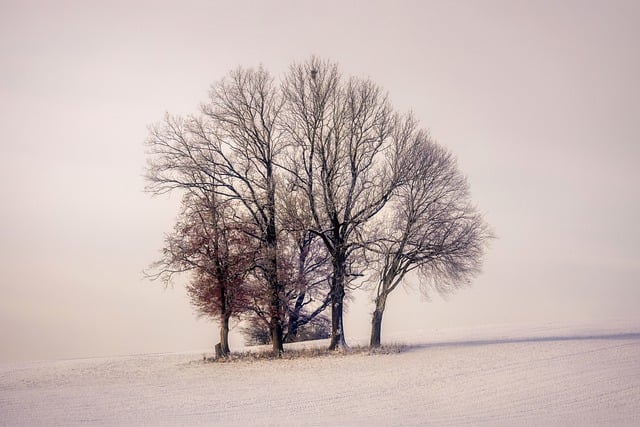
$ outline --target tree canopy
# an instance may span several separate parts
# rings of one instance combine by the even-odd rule
[[[331,308],[331,349],[346,347],[343,320],[345,298],[355,277],[370,282],[377,280],[376,310],[380,323],[387,295],[413,270],[419,271],[420,280],[445,293],[479,273],[486,240],[491,237],[486,225],[471,203],[467,183],[451,155],[431,139],[412,115],[395,112],[385,92],[369,79],[342,76],[334,62],[312,57],[303,63],[294,63],[278,83],[264,68],[237,68],[214,85],[197,113],[184,117],[166,115],[163,121],[149,128],[147,181],[149,192],[183,191],[183,213],[172,235],[167,238],[163,258],[155,266],[167,281],[177,271],[191,271],[189,291],[200,311],[227,322],[231,315],[267,326],[275,354],[282,352],[284,339],[295,335],[298,329]]]

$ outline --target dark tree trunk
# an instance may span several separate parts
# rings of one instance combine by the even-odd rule
[[[381,340],[381,336],[382,312],[375,310],[372,317],[372,325],[370,341],[370,347],[375,348],[380,346]]]
[[[218,348],[216,345],[216,357],[226,357],[230,352],[228,341],[229,329],[229,321],[231,314],[228,291],[225,285],[221,285],[219,288],[219,295],[221,306],[220,332],[219,355],[218,352]],[[216,274],[219,282],[224,283],[225,278],[220,264],[220,260],[216,258]],[[216,250],[217,248],[217,241],[216,243]]]
[[[272,350],[274,355],[280,356],[283,351],[283,331],[282,326],[284,305],[282,299],[284,291],[282,284],[278,278],[277,241],[277,237],[275,199],[275,179],[273,175],[272,164],[268,163],[266,172],[267,180],[267,193],[268,203],[266,207],[267,216],[266,239],[265,239],[268,252],[267,269],[267,278],[271,293],[271,299],[270,303],[271,307],[270,331],[272,342]]]
[[[381,344],[381,330],[382,320],[386,302],[386,295],[382,294],[376,298],[376,307],[373,313],[372,318],[372,322],[370,342],[370,347],[379,347]]]
[[[286,340],[289,342],[295,342],[299,327],[300,312],[301,312],[306,294],[304,290],[299,293],[293,308],[289,313],[287,336]],[[310,240],[302,239],[304,240],[298,242],[300,251],[298,258],[297,275],[297,280],[301,289],[306,289],[305,268],[305,264],[309,251],[309,244]]]
[[[299,327],[300,313],[302,309],[303,304],[306,293],[302,291],[297,298],[293,310],[291,310],[289,314],[288,325],[287,338],[287,342],[295,342]]]
[[[344,299],[344,290],[343,288],[332,294],[332,325],[331,340],[329,348],[331,350],[343,349],[348,347],[344,335],[343,317]]]
[[[344,291],[345,271],[345,257],[342,253],[338,253],[338,255],[334,257],[331,296],[331,303],[332,315],[331,313],[332,325],[331,340],[329,350],[343,349],[348,347],[344,335],[343,316],[345,289]]]
[[[284,319],[284,305],[282,300],[284,292],[284,288],[278,277],[278,239],[276,221],[275,196],[275,180],[273,174],[272,164],[270,161],[266,166],[267,204],[265,208],[266,216],[266,226],[265,241],[267,250],[266,273],[270,294],[270,321],[269,323],[272,346],[272,353],[279,358],[283,352],[283,332],[282,323]]]
[[[229,336],[229,324],[230,314],[224,314],[221,320],[220,329],[220,356],[224,357],[228,356],[230,352],[228,336]]]
[[[281,322],[275,318],[272,318],[270,327],[271,331],[272,349],[273,354],[279,356],[284,352],[283,345],[283,332]]]
[[[282,327],[283,313],[283,307],[282,298],[283,292],[282,285],[277,277],[277,269],[276,246],[274,243],[273,248],[270,252],[270,260],[267,260],[270,264],[268,281],[270,286],[271,294],[271,299],[270,303],[271,307],[270,320],[270,332],[272,343],[272,350],[274,355],[279,356],[283,351],[283,331]]]
[[[281,296],[283,293],[281,288],[281,284],[277,278],[277,274],[276,270],[277,260],[275,256],[275,249],[274,249],[271,262],[273,275],[272,273],[269,278],[271,293],[271,299],[270,303],[271,307],[270,324],[270,333],[271,337],[273,354],[279,356],[283,351],[283,340],[282,317],[283,306]]]
[[[298,317],[295,317],[294,313],[292,312],[289,316],[287,329],[286,336],[284,340],[285,341],[289,343],[295,342],[296,340],[298,329]]]

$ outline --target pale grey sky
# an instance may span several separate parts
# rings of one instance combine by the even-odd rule
[[[291,63],[315,54],[338,61],[344,74],[367,75],[386,89],[398,110],[413,110],[438,141],[453,151],[470,182],[474,199],[499,237],[488,252],[482,277],[444,302],[437,296],[428,303],[402,291],[390,299],[383,332],[493,323],[567,321],[606,323],[615,318],[640,323],[640,232],[639,149],[640,119],[640,1],[266,1],[262,2],[158,1],[0,1],[0,263],[0,361],[207,349],[216,341],[216,325],[196,318],[180,286],[165,291],[160,284],[143,281],[141,270],[156,258],[178,208],[179,196],[153,199],[143,192],[144,142],[147,125],[159,120],[164,112],[191,113],[205,99],[209,85],[237,66],[263,65],[279,77]],[[370,304],[362,294],[350,309],[346,323],[346,337],[368,333]]]

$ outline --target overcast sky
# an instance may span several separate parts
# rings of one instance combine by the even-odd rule
[[[640,1],[388,1],[124,2],[117,1],[0,1],[0,361],[211,349],[217,337],[216,325],[196,318],[181,286],[166,290],[142,278],[142,270],[158,257],[164,233],[170,231],[180,196],[153,198],[143,192],[144,146],[148,125],[160,119],[165,111],[190,114],[205,99],[209,85],[237,66],[263,65],[280,77],[291,63],[315,54],[339,62],[343,74],[370,77],[388,91],[397,110],[412,110],[438,141],[453,151],[469,180],[475,202],[498,236],[488,252],[483,273],[472,285],[444,301],[435,295],[430,303],[402,290],[390,299],[382,335],[403,330],[472,326],[497,323],[575,322],[606,323],[619,318],[640,324],[640,171],[640,25]],[[348,311],[346,337],[367,334],[372,307],[367,296],[362,294]]]

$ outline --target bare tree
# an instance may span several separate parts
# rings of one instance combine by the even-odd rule
[[[278,118],[282,104],[278,90],[268,72],[259,67],[258,69],[238,69],[212,87],[208,101],[202,105],[200,114],[184,119],[167,115],[164,122],[151,128],[150,136],[147,142],[150,157],[148,170],[149,190],[160,193],[179,188],[202,193],[213,192],[223,199],[235,201],[242,210],[242,215],[250,220],[255,227],[256,235],[252,236],[261,242],[261,257],[257,259],[255,267],[266,283],[270,305],[269,310],[270,326],[274,353],[283,352],[282,316],[285,309],[282,299],[284,290],[278,278],[276,205],[275,200],[277,177],[276,159],[283,148],[283,143],[278,124]]]
[[[290,268],[291,274],[289,283],[287,287],[288,316],[286,334],[286,341],[295,342],[299,329],[311,322],[327,308],[331,301],[329,288],[330,264],[322,243],[315,235],[309,232],[301,232],[291,237],[293,253],[288,256],[293,262]]]
[[[159,193],[180,189],[206,199],[232,204],[234,215],[250,225],[244,232],[257,243],[252,273],[244,278],[250,285],[251,308],[257,320],[268,325],[275,354],[283,351],[284,337],[294,337],[298,328],[314,320],[329,304],[331,308],[331,349],[346,347],[342,314],[349,289],[364,272],[355,268],[367,253],[380,261],[376,316],[380,325],[387,296],[408,273],[416,269],[443,293],[478,271],[483,242],[489,236],[481,219],[468,203],[468,188],[448,154],[440,152],[417,127],[415,118],[394,112],[384,92],[370,80],[341,77],[336,64],[313,57],[305,63],[293,65],[279,86],[264,69],[238,69],[213,86],[199,114],[183,118],[166,115],[165,120],[149,130],[149,190]],[[394,221],[374,236],[371,229],[392,211]]]
[[[298,333],[302,330],[304,336],[311,327],[319,326],[319,318],[330,302],[329,293],[327,289],[329,284],[327,255],[323,245],[318,238],[307,232],[288,230],[281,230],[279,237],[278,269],[280,282],[284,290],[283,302],[286,308],[283,314],[282,323],[285,342],[294,342],[298,340]],[[242,332],[253,341],[262,343],[271,342],[271,338],[264,335],[264,329],[269,330],[269,318],[268,314],[269,300],[259,291],[251,293],[252,301],[249,312],[245,317],[248,325]]]
[[[349,261],[359,248],[359,235],[368,223],[387,203],[401,179],[400,169],[392,165],[412,131],[412,119],[403,119],[393,112],[385,94],[371,81],[354,78],[342,81],[335,64],[322,61],[314,57],[305,63],[292,66],[283,86],[286,103],[286,119],[284,123],[291,144],[290,161],[287,168],[292,178],[291,189],[304,195],[312,220],[311,231],[322,239],[332,259],[331,293],[332,329],[331,349],[345,347],[343,316],[345,289],[354,272],[349,271]]]
[[[288,335],[286,339],[287,343],[299,342],[313,340],[319,340],[329,338],[331,333],[331,322],[329,318],[324,315],[318,315],[304,325],[300,327],[294,337]],[[270,337],[269,330],[260,319],[252,317],[247,320],[241,330],[241,332],[244,337],[246,345],[261,345],[270,344]]]
[[[312,220],[305,199],[297,192],[283,190],[278,193],[279,208],[281,223],[282,259],[287,260],[287,265],[282,270],[286,284],[287,318],[285,340],[291,342],[296,341],[299,329],[310,323],[328,307],[331,301],[330,292],[331,259],[321,239],[314,233],[309,231],[312,226]]]
[[[370,346],[375,347],[380,346],[382,319],[388,295],[414,270],[418,273],[421,291],[426,295],[431,288],[444,295],[464,285],[479,272],[485,246],[491,234],[481,216],[471,204],[468,183],[457,167],[455,159],[447,150],[430,140],[426,132],[417,132],[412,146],[406,153],[406,160],[403,165],[409,172],[409,178],[396,189],[390,217],[383,226],[377,229],[375,238],[371,239],[368,248],[377,260],[378,276],[376,288],[375,309],[373,313]]]

